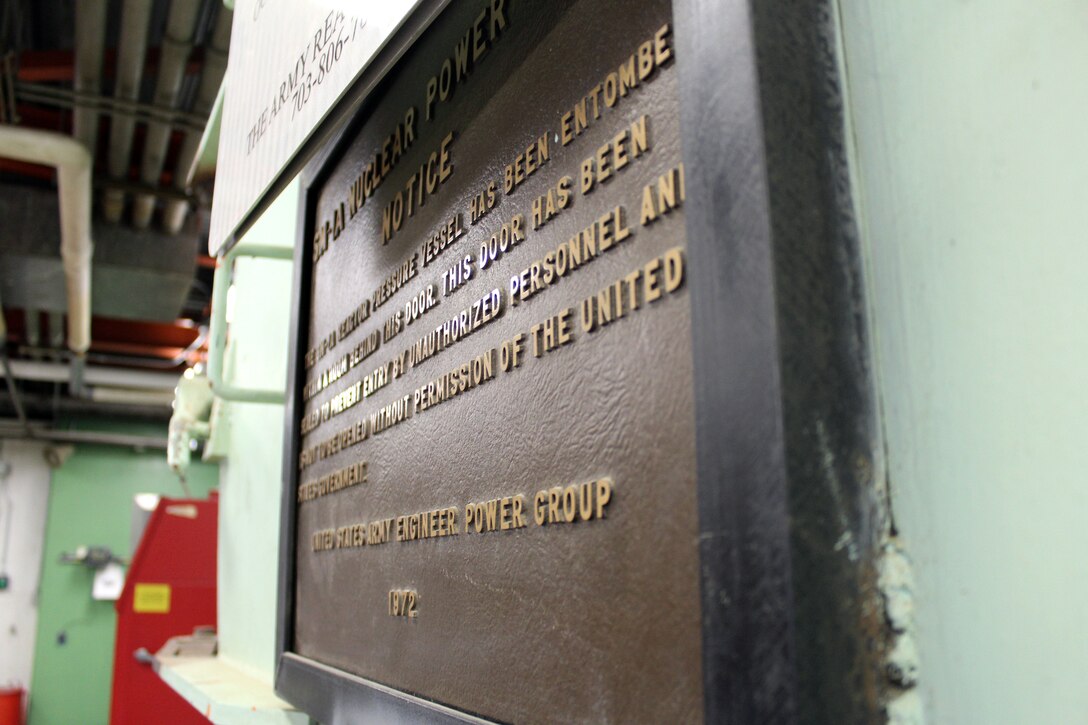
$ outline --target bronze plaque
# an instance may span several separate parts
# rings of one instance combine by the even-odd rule
[[[301,300],[306,353],[300,366],[292,633],[287,650],[339,671],[484,718],[520,722],[685,721],[701,717],[703,700],[691,333],[677,74],[677,57],[670,2],[467,0],[448,7],[382,82],[314,188],[307,238],[310,274]]]
[[[298,229],[285,451],[276,691],[323,723],[431,721],[831,723],[880,721],[907,685],[887,665],[900,633],[887,628],[879,578],[891,530],[878,414],[868,352],[863,257],[853,217],[834,2],[764,3],[753,0],[420,0],[328,119],[302,180],[306,216]],[[283,98],[303,98],[354,25],[332,14],[307,77],[285,79]]]

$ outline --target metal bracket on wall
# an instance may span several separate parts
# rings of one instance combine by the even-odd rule
[[[265,258],[292,261],[294,249],[267,245],[239,245],[222,255],[215,273],[212,294],[212,313],[210,327],[207,373],[215,395],[224,400],[242,402],[284,404],[286,391],[242,388],[226,381],[224,377],[224,357],[227,340],[226,303],[228,291],[233,283],[233,269],[235,260],[239,257]]]

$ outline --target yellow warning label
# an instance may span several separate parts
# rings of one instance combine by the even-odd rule
[[[171,596],[171,588],[169,584],[137,583],[135,587],[133,602],[133,612],[140,613],[164,614],[170,612]]]

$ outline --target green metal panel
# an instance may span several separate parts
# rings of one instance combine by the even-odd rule
[[[1088,136],[1083,130],[1088,103],[1088,11],[1083,0],[960,2],[921,0],[914,2],[840,2],[860,204],[866,243],[895,522],[915,569],[920,683],[928,722],[1003,725],[1087,722],[1088,631],[1083,623],[1088,584],[1086,559],[1088,389],[1083,366],[1088,353],[1088,247],[1085,243]]]
[[[219,657],[241,667],[271,685],[275,660],[275,604],[277,593],[278,540],[284,410],[282,404],[227,403],[230,422],[229,440],[216,443],[228,451],[221,468],[219,552]],[[274,259],[241,257],[236,263],[229,344],[223,370],[225,379],[245,388],[283,390],[285,386],[292,263]],[[239,242],[238,250],[256,244],[292,250],[297,229],[299,183],[293,181]]]

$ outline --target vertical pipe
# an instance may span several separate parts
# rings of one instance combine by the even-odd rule
[[[16,414],[28,437],[31,437],[31,430],[12,372],[9,358],[7,352],[7,328],[2,306],[0,304],[0,356],[2,363],[5,380]],[[3,564],[6,553],[6,541],[4,556],[0,558],[0,564]],[[6,527],[10,528],[10,516]],[[8,507],[10,514],[10,499]],[[2,567],[0,573],[3,573]]]
[[[58,350],[64,346],[65,336],[63,312],[48,312],[48,325],[50,340],[49,347]]]
[[[24,336],[27,346],[36,350],[40,347],[41,334],[40,333],[40,310],[28,306],[24,311]],[[31,357],[38,358],[39,352],[34,352]]]
[[[76,42],[74,88],[76,92],[99,94],[104,54],[106,22],[108,4],[106,0],[80,0],[76,5]],[[73,136],[85,146],[93,157],[96,147],[98,124],[98,110],[79,105],[74,112],[73,121]]]
[[[153,3],[146,0],[124,0],[121,21],[121,28],[115,75],[114,95],[118,100],[133,101],[138,100],[145,60],[148,30]],[[119,180],[127,179],[135,126],[135,117],[125,113],[114,113],[111,118],[108,171],[111,178]],[[119,189],[106,189],[103,201],[104,218],[113,223],[118,222],[123,214],[124,204],[124,192]]]
[[[61,256],[65,272],[68,307],[68,347],[80,359],[90,347],[91,325],[91,265],[93,246],[90,233],[92,170],[89,164],[62,164],[57,167],[58,188],[61,223]]]
[[[16,415],[28,438],[33,437],[33,433],[27,416],[24,409],[19,391],[12,373],[10,361],[6,348],[6,344],[0,343],[0,362],[2,362],[4,375],[7,387]]]
[[[174,108],[177,104],[187,61],[192,49],[194,33],[201,3],[197,0],[171,0],[166,30],[163,39],[153,104],[159,106]],[[141,166],[141,179],[145,184],[157,186],[164,165],[172,128],[167,122],[155,121],[148,124]],[[144,229],[149,225],[156,198],[148,193],[135,196],[133,212],[133,223],[137,228]]]
[[[68,307],[68,347],[78,357],[86,353],[90,346],[91,290],[91,262],[93,251],[93,242],[90,235],[92,158],[86,147],[74,139],[57,133],[11,126],[0,126],[0,157],[54,166],[57,170],[61,223],[61,256],[65,272]]]

